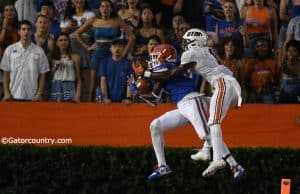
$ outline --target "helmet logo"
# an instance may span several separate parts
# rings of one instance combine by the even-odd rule
[[[201,32],[191,31],[187,33],[187,36],[202,36],[202,33]]]

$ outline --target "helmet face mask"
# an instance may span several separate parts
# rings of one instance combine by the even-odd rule
[[[194,28],[189,30],[184,34],[183,39],[183,46],[184,50],[191,49],[189,48],[202,47],[206,47],[207,45],[208,37],[205,31],[198,29]]]
[[[193,44],[195,41],[196,40],[184,39],[183,40],[183,44],[182,42],[183,45],[182,46],[183,50],[189,50],[187,49],[191,48],[196,46]]]
[[[155,53],[151,52],[149,56],[150,56],[149,67],[151,69],[152,69],[158,65],[159,63],[158,59],[160,55],[159,53]]]

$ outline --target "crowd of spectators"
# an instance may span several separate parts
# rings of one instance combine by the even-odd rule
[[[220,58],[221,64],[230,68],[242,87],[243,103],[300,103],[300,0],[294,0],[186,0],[0,0],[0,98],[5,101],[37,101],[72,102],[95,102],[95,90],[102,91],[104,103],[117,102],[130,103],[135,101],[129,86],[129,79],[133,73],[131,65],[135,59],[147,60],[153,47],[160,43],[170,43],[176,48],[178,56],[177,62],[180,63],[180,56],[183,51],[181,42],[184,32],[193,27],[204,29],[210,37],[209,46],[214,47]],[[213,90],[199,79],[199,91],[209,93]]]

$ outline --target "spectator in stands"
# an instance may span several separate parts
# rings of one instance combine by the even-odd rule
[[[92,18],[83,24],[75,33],[78,40],[85,49],[89,51],[93,51],[91,61],[89,90],[88,101],[93,101],[95,87],[96,85],[96,77],[99,66],[101,62],[105,57],[110,56],[110,50],[109,52],[111,42],[119,38],[120,36],[120,28],[124,31],[128,37],[128,42],[126,46],[123,50],[122,57],[127,56],[128,51],[132,50],[135,39],[134,35],[128,28],[125,22],[119,17],[118,17],[113,8],[113,3],[109,0],[102,0],[99,9],[99,16]],[[81,34],[89,28],[92,28],[94,33],[95,43],[90,46],[83,38]]]
[[[183,37],[184,33],[191,28],[191,25],[187,22],[184,21],[183,23],[179,24],[178,31],[176,34],[176,41],[172,42],[172,44],[175,48],[177,52],[177,59],[176,63],[178,63],[179,65],[180,61],[181,55],[183,52],[184,51],[182,47]]]
[[[254,5],[247,8],[244,15],[242,15],[242,19],[244,20],[246,28],[245,32],[248,39],[249,39],[249,43],[248,48],[249,48],[245,54],[249,56],[253,55],[253,50],[251,50],[257,39],[262,38],[268,39],[273,42],[272,43],[272,49],[274,49],[274,51],[277,51],[278,47],[277,18],[277,15],[273,8],[270,8],[266,6],[264,0],[254,0]]]
[[[2,14],[4,15],[0,17],[1,18],[0,23],[0,61],[6,47],[13,43],[18,41],[19,40],[19,36],[17,31],[18,25],[17,11],[14,7],[14,6],[13,2],[5,1],[1,2],[1,11],[0,15]],[[2,72],[0,69],[0,98],[2,98],[3,90],[3,83]]]
[[[292,11],[291,18],[293,18],[289,21],[287,30],[286,34],[286,38],[284,44],[284,48],[286,48],[286,43],[293,39],[300,41],[300,9],[300,5],[296,5],[298,6],[293,6]],[[284,50],[280,50],[282,51],[281,56],[286,56],[285,49]],[[280,63],[284,63],[283,62],[284,57],[281,57],[279,61]]]
[[[278,6],[276,2],[273,1],[275,0],[265,0],[265,5],[270,8],[274,9],[275,12],[277,12],[278,8]]]
[[[49,21],[47,17],[43,15],[38,15],[36,18],[35,25],[36,31],[33,35],[32,38],[32,42],[41,47],[42,47],[46,55],[48,55],[49,52],[53,50],[54,45],[54,41],[53,36],[49,31]]]
[[[75,36],[75,31],[87,21],[95,16],[94,12],[90,11],[86,0],[69,0],[68,5],[65,12],[64,19],[60,25],[62,33],[63,32],[69,33],[71,43],[71,47],[74,52],[80,53],[82,62],[82,67],[86,69],[89,67],[90,58],[90,54],[78,41]],[[85,42],[89,44],[91,44],[92,31],[90,29],[86,29],[81,35]]]
[[[141,11],[139,7],[139,0],[127,0],[126,2],[127,4],[126,8],[122,9],[121,8],[118,12],[118,15],[124,20],[130,30],[136,33],[137,28],[139,20],[141,13]],[[122,35],[121,39],[123,39],[127,40],[127,38],[122,30]]]
[[[65,11],[68,5],[68,1],[70,0],[52,0],[53,3],[56,10],[57,15],[57,19],[60,21],[64,19]]]
[[[101,1],[102,0],[87,0],[88,3],[90,8],[93,10],[91,11],[97,12],[98,7],[99,8]]]
[[[239,41],[238,43],[241,44],[238,49],[243,49],[243,41],[245,45],[246,44],[245,31],[244,26],[242,21],[240,20],[238,11],[235,2],[231,0],[225,0],[223,5],[223,9],[225,17],[226,18],[222,20],[218,22],[217,21],[216,30],[216,44],[217,44],[225,37],[232,37]]]
[[[17,11],[18,15],[18,19],[19,21],[24,20],[28,20],[32,23],[34,23],[37,13],[36,14],[36,9],[34,3],[36,3],[32,0],[16,0],[15,5],[15,7]]]
[[[52,65],[51,72],[53,76],[51,88],[50,99],[51,101],[62,102],[80,102],[81,92],[80,60],[80,55],[71,51],[70,39],[67,33],[61,32],[55,40],[55,48],[51,54],[49,60]]]
[[[236,0],[234,1],[237,6],[237,8],[239,12],[239,14],[242,8],[245,4],[245,0]]]
[[[70,42],[72,50],[73,51],[80,54],[81,60],[82,75],[83,93],[83,100],[87,100],[89,93],[88,89],[90,84],[90,60],[91,56],[89,51],[76,39],[74,32],[87,21],[95,16],[94,12],[90,11],[90,9],[88,5],[87,0],[69,0],[67,7],[65,11],[64,20],[61,21],[60,27],[62,32],[70,33]],[[91,28],[87,28],[81,35],[81,36],[86,43],[90,45],[93,41],[93,33]]]
[[[185,20],[181,13],[176,13],[178,14],[174,14],[172,21],[172,29],[168,30],[164,36],[167,38],[165,38],[165,42],[166,42],[173,45],[177,51],[181,50],[181,41],[182,37],[180,37],[179,26],[181,24],[184,22],[185,22]]]
[[[241,85],[241,78],[242,58],[242,50],[239,49],[238,44],[238,40],[232,37],[226,37],[220,42],[220,46],[218,48],[218,53],[221,59],[221,64],[222,64],[228,67],[233,73],[233,75]]]
[[[218,47],[218,53],[220,57],[221,64],[222,64],[228,67],[233,73],[233,75],[239,83],[241,87],[242,91],[242,97],[244,98],[244,102],[246,100],[245,97],[245,87],[243,82],[242,84],[241,76],[241,72],[243,61],[242,59],[243,51],[239,46],[239,41],[234,38],[230,37],[225,37],[220,43]]]
[[[41,47],[42,47],[46,55],[48,56],[49,53],[53,50],[54,44],[54,40],[53,36],[49,31],[49,18],[44,15],[39,15],[36,17],[35,26],[35,31],[32,36],[32,42]],[[46,84],[44,94],[44,100],[48,100],[49,98],[51,82],[51,76],[49,71],[47,74],[46,72]]]
[[[49,22],[49,31],[54,37],[54,38],[59,34],[60,30],[60,23],[58,22],[55,13],[56,15],[56,10],[52,1],[48,0],[44,0],[41,4],[41,7],[40,14],[46,16],[48,18]]]
[[[280,84],[280,92],[279,103],[300,103],[299,98],[300,100],[300,41],[292,40],[290,40],[286,45],[286,56],[281,67]]]
[[[45,73],[49,71],[49,67],[48,60],[42,48],[38,46],[31,42],[32,32],[32,25],[29,21],[25,20],[20,22],[19,28],[18,32],[20,36],[20,41],[11,45],[5,50],[1,63],[0,68],[4,71],[3,78],[4,95],[3,99],[4,101],[15,100],[43,101],[43,96],[45,84]]]
[[[296,16],[289,21],[287,30],[286,34],[286,38],[285,43],[289,42],[290,40],[294,39],[298,41],[300,41],[300,5],[292,9],[296,10],[297,14],[293,15]]]
[[[3,16],[0,22],[0,58],[1,58],[7,46],[16,42],[19,40],[18,27],[18,19],[16,9],[15,9],[13,4],[8,4],[4,5],[2,12],[3,14]]]
[[[281,0],[280,3],[280,8],[279,12],[280,24],[281,24],[279,34],[278,46],[279,56],[278,55],[279,59],[278,61],[281,63],[282,62],[282,58],[284,47],[283,49],[286,38],[286,33],[289,21],[290,21],[292,12],[293,6],[292,0]]]
[[[153,49],[153,48],[159,44],[161,44],[161,40],[160,39],[157,35],[154,35],[150,37],[148,42],[147,45],[148,56],[149,56]]]
[[[253,0],[244,0],[244,2],[241,8],[240,9],[240,13],[239,11],[240,15],[240,18],[244,18],[246,12],[249,7],[253,6]],[[242,1],[237,0],[237,1],[242,2]]]
[[[162,26],[162,27],[167,29],[172,28],[172,21],[173,15],[174,13],[178,13],[182,11],[182,8],[183,0],[160,0],[161,16],[157,21],[158,25]]]
[[[161,44],[161,42],[160,38],[156,35],[152,35],[151,38],[150,36],[147,44],[147,52],[144,53],[144,55],[139,55],[141,56],[134,57],[134,61],[135,60],[149,61],[149,56],[153,49],[153,48],[159,44]]]
[[[144,6],[141,11],[141,15],[138,27],[137,33],[136,48],[135,55],[143,55],[146,51],[147,53],[147,43],[149,39],[152,35],[156,35],[164,42],[163,32],[158,26],[155,19],[153,10],[148,6]]]
[[[202,13],[204,14],[205,20],[205,30],[207,33],[211,41],[208,43],[211,47],[216,41],[216,33],[215,35],[216,29],[216,24],[223,19],[224,19],[224,14],[222,6],[223,0],[217,1],[219,0],[204,0],[202,6]]]
[[[13,4],[13,6],[16,0],[1,0],[0,3],[0,10],[3,10],[5,6],[5,5],[9,4]],[[1,14],[2,13],[4,12],[0,12],[0,16]]]
[[[253,58],[246,59],[243,65],[242,70],[242,81],[244,84],[247,91],[247,103],[274,103],[274,89],[276,86],[278,79],[278,68],[277,61],[273,58],[270,43],[268,39],[259,38],[255,43],[254,54]]]
[[[122,102],[126,104],[131,103],[131,91],[129,85],[127,84],[127,80],[132,74],[133,76],[133,71],[131,67],[131,62],[125,58],[123,54],[124,50],[124,45],[121,40],[116,40],[111,43],[110,50],[112,55],[108,57],[101,61],[98,72],[98,76],[100,77],[100,84],[101,88],[104,98],[104,103],[117,102]]]
[[[140,0],[141,8],[146,7],[151,7],[152,10],[154,14],[155,19],[157,24],[159,24],[160,19],[161,21],[162,12],[160,0]]]

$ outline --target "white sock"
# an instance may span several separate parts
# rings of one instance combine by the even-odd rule
[[[151,136],[152,142],[156,157],[157,158],[158,166],[165,165],[166,165],[166,162],[164,150],[164,140],[161,129],[159,127],[152,125],[150,126]]]
[[[222,159],[223,143],[222,136],[222,132],[219,124],[215,124],[210,126],[211,136],[211,142],[213,150],[213,161],[219,160]]]

